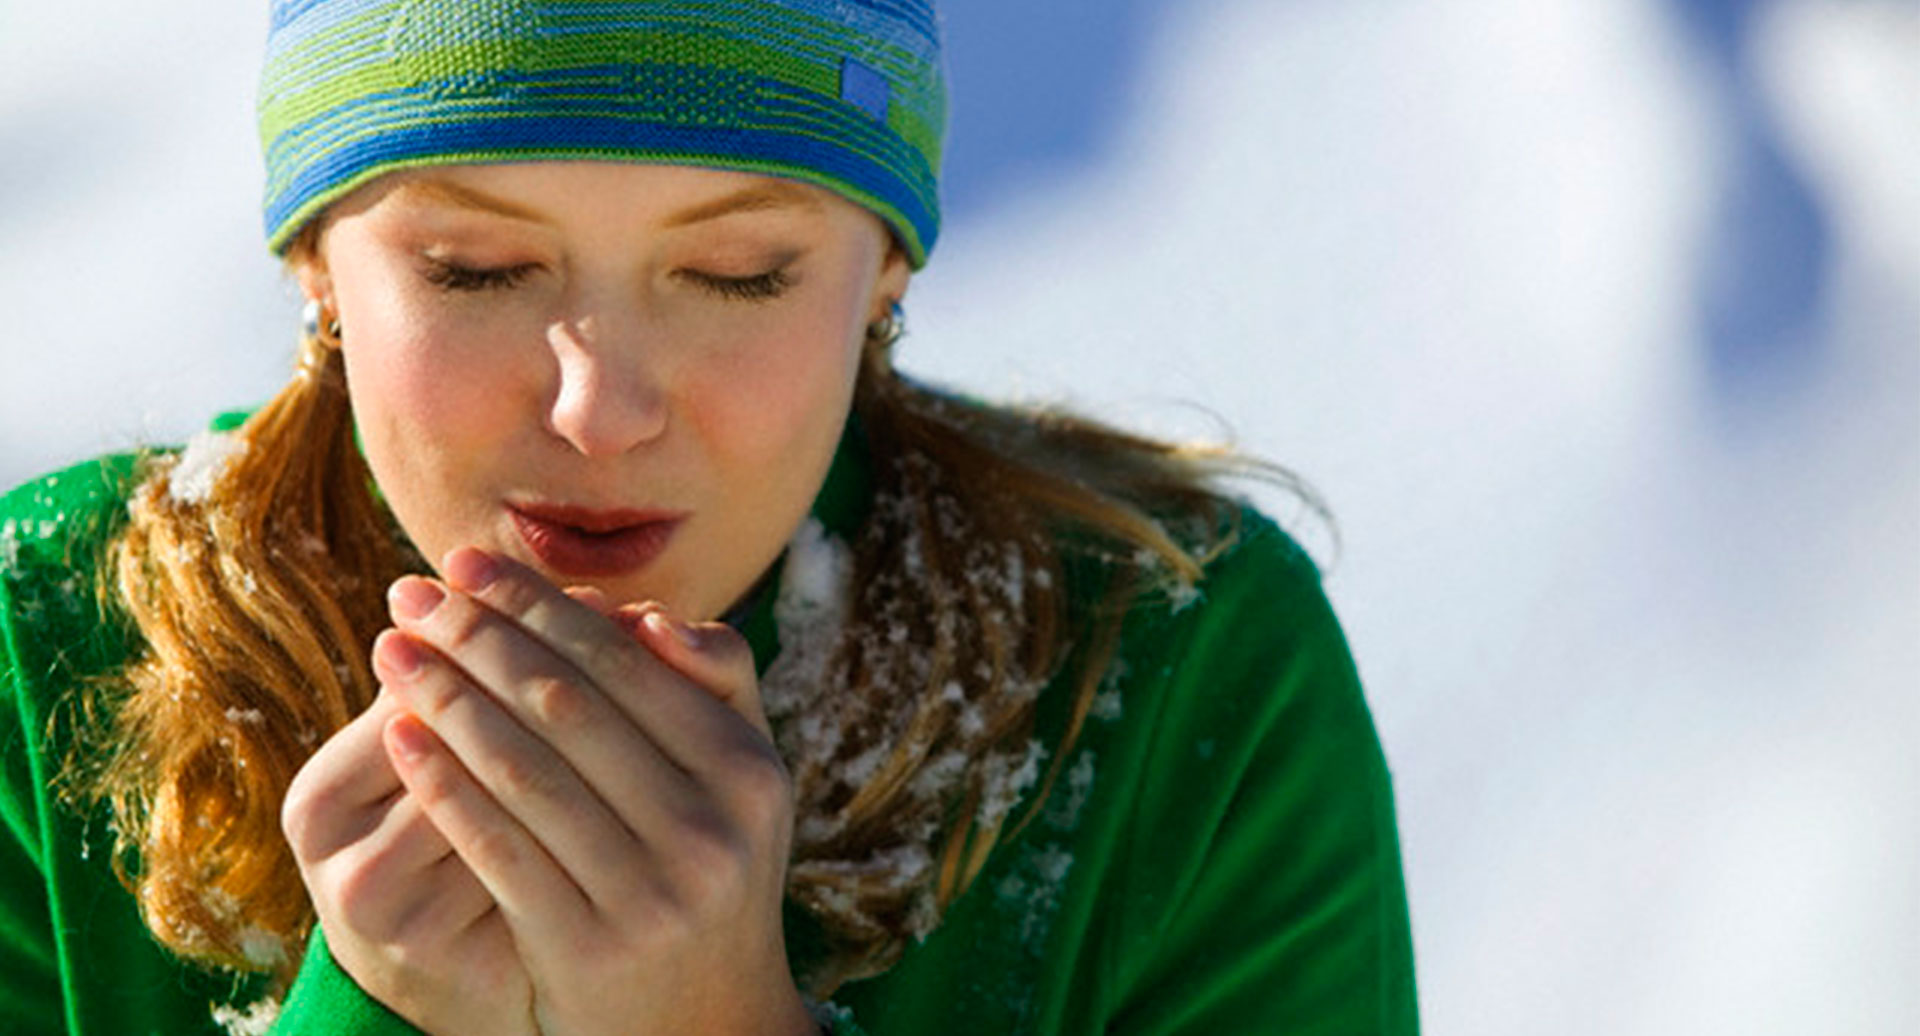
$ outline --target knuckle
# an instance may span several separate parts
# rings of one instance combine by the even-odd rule
[[[346,919],[353,923],[356,929],[362,927],[359,922],[379,884],[377,871],[362,860],[357,860],[334,869],[329,880],[335,905]]]
[[[371,860],[360,860],[335,870],[330,880],[334,912],[353,931],[362,937],[379,940],[389,937],[392,914],[387,902],[392,882],[391,873]]]
[[[706,870],[709,865],[724,862],[736,849],[734,833],[721,815],[710,809],[685,810],[676,818],[682,857],[692,862],[696,870]]]
[[[585,639],[573,647],[573,657],[577,658],[583,671],[600,679],[629,684],[644,674],[632,643],[611,636]]]
[[[459,704],[463,693],[463,679],[445,667],[432,669],[420,679],[401,693],[416,713],[424,718],[435,719],[445,716]]]
[[[337,807],[338,788],[336,783],[326,779],[314,766],[307,766],[297,773],[282,801],[279,818],[282,832],[297,859],[309,860],[327,855],[337,847],[331,843],[339,837],[330,833],[340,826]]]
[[[589,718],[590,706],[588,696],[572,682],[558,676],[542,676],[534,678],[528,685],[525,694],[526,705],[533,718],[541,724],[555,728],[572,728],[585,725]]]
[[[428,950],[416,940],[398,937],[397,933],[392,937],[381,939],[381,952],[391,968],[400,976],[413,977],[431,973],[433,961]]]
[[[522,848],[519,841],[512,832],[501,827],[489,825],[473,832],[464,850],[471,856],[477,867],[503,872],[510,872],[518,868],[521,858]]]
[[[461,789],[459,777],[436,756],[431,756],[419,763],[416,770],[409,780],[409,791],[424,810],[430,812],[457,798]]]
[[[363,851],[359,853],[356,868],[372,876],[383,884],[390,884],[394,876],[400,873],[406,862],[406,854],[395,838],[389,838],[379,842],[369,842]]]
[[[715,899],[720,883],[713,874],[699,871],[678,860],[670,865],[650,869],[633,895],[612,906],[613,928],[620,933],[618,938],[643,956],[674,953],[677,949],[712,933],[718,905]]]
[[[309,783],[304,783],[297,774],[282,802],[280,820],[282,832],[295,855],[302,858],[317,854],[317,818]]]
[[[460,599],[455,595],[435,615],[438,627],[435,631],[435,639],[449,649],[457,652],[470,648],[485,636],[489,620],[486,611]]]
[[[744,884],[752,859],[751,847],[739,831],[714,812],[702,811],[679,818],[680,837],[675,847],[674,860],[677,869],[673,884],[679,893],[668,897],[669,903],[685,908],[727,897]]]
[[[697,936],[702,927],[697,913],[684,898],[672,894],[661,895],[654,901],[647,912],[648,933],[652,940],[664,945],[684,944]]]
[[[518,801],[539,800],[551,800],[557,798],[562,783],[559,771],[544,759],[532,758],[520,753],[510,753],[499,759],[496,768],[497,777],[504,797]]]
[[[394,925],[372,937],[378,944],[380,953],[400,986],[417,998],[419,991],[445,979],[440,977],[448,967],[447,952],[442,940],[432,938],[431,934],[414,931],[415,925]]]
[[[659,874],[644,894],[621,904],[620,912],[630,922],[623,927],[633,936],[660,949],[697,937],[703,927],[701,905],[705,890],[702,886],[713,879],[685,865]]]
[[[751,816],[761,820],[785,814],[791,807],[793,788],[791,775],[777,753],[771,747],[756,740],[744,743],[732,752],[727,764],[729,784],[739,801]]]
[[[617,938],[597,924],[590,923],[570,926],[555,938],[562,952],[584,972],[597,972],[596,979],[601,983],[621,971],[620,956],[622,948]]]
[[[546,598],[544,588],[534,582],[534,577],[519,569],[512,567],[474,595],[492,609],[514,617],[526,617],[540,607]]]

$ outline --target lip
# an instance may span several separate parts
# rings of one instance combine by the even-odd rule
[[[597,509],[565,504],[529,503],[508,505],[507,509],[517,532],[529,550],[551,569],[568,576],[605,578],[625,575],[643,568],[663,551],[688,513],[657,510]]]

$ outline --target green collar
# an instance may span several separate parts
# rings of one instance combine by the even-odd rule
[[[857,414],[849,418],[826,477],[809,513],[832,535],[850,542],[870,510],[873,485],[869,443]],[[746,637],[752,649],[757,672],[763,675],[780,648],[773,612],[785,558],[784,550],[730,621]]]

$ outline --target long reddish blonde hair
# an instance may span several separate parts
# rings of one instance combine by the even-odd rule
[[[798,823],[788,893],[820,918],[836,949],[826,969],[806,977],[816,995],[886,967],[976,879],[994,849],[1036,814],[1078,735],[1114,648],[1120,618],[1135,595],[1197,579],[1205,562],[1233,542],[1238,506],[1214,489],[1222,475],[1257,475],[1287,487],[1324,518],[1314,494],[1287,472],[1222,450],[1165,444],[1059,412],[975,404],[910,381],[892,369],[889,340],[869,340],[854,401],[871,452],[876,508],[853,544],[853,605],[828,669],[838,738],[821,753],[792,761]],[[287,785],[316,747],[372,701],[377,687],[366,656],[387,620],[383,589],[403,572],[424,570],[380,501],[356,444],[339,349],[308,337],[293,379],[235,432],[242,445],[205,495],[173,491],[174,455],[151,456],[111,551],[106,600],[136,626],[144,649],[105,691],[77,772],[83,790],[110,805],[122,847],[115,862],[156,938],[177,954],[206,964],[291,977],[314,913],[277,819]],[[1020,816],[980,809],[994,773],[1031,738],[1037,690],[1047,684],[1072,697],[1067,728]],[[1067,568],[1070,550],[1096,557],[1107,578],[1089,606],[1078,606]],[[931,862],[908,875],[874,865],[905,852]],[[312,232],[293,247],[291,263],[313,253]],[[913,652],[877,648],[906,639]]]

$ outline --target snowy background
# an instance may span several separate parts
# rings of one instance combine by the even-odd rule
[[[1072,402],[1170,434],[1234,432],[1240,445],[1303,472],[1334,505],[1342,550],[1305,529],[1348,627],[1397,779],[1427,1032],[1443,1036],[1920,1033],[1920,348],[1920,4],[1876,0],[953,0],[947,17],[956,95],[946,240],[911,298],[907,366],[988,393]],[[219,409],[266,398],[286,373],[298,306],[259,243],[252,103],[265,3],[0,2],[0,484],[139,440],[179,440]]]

